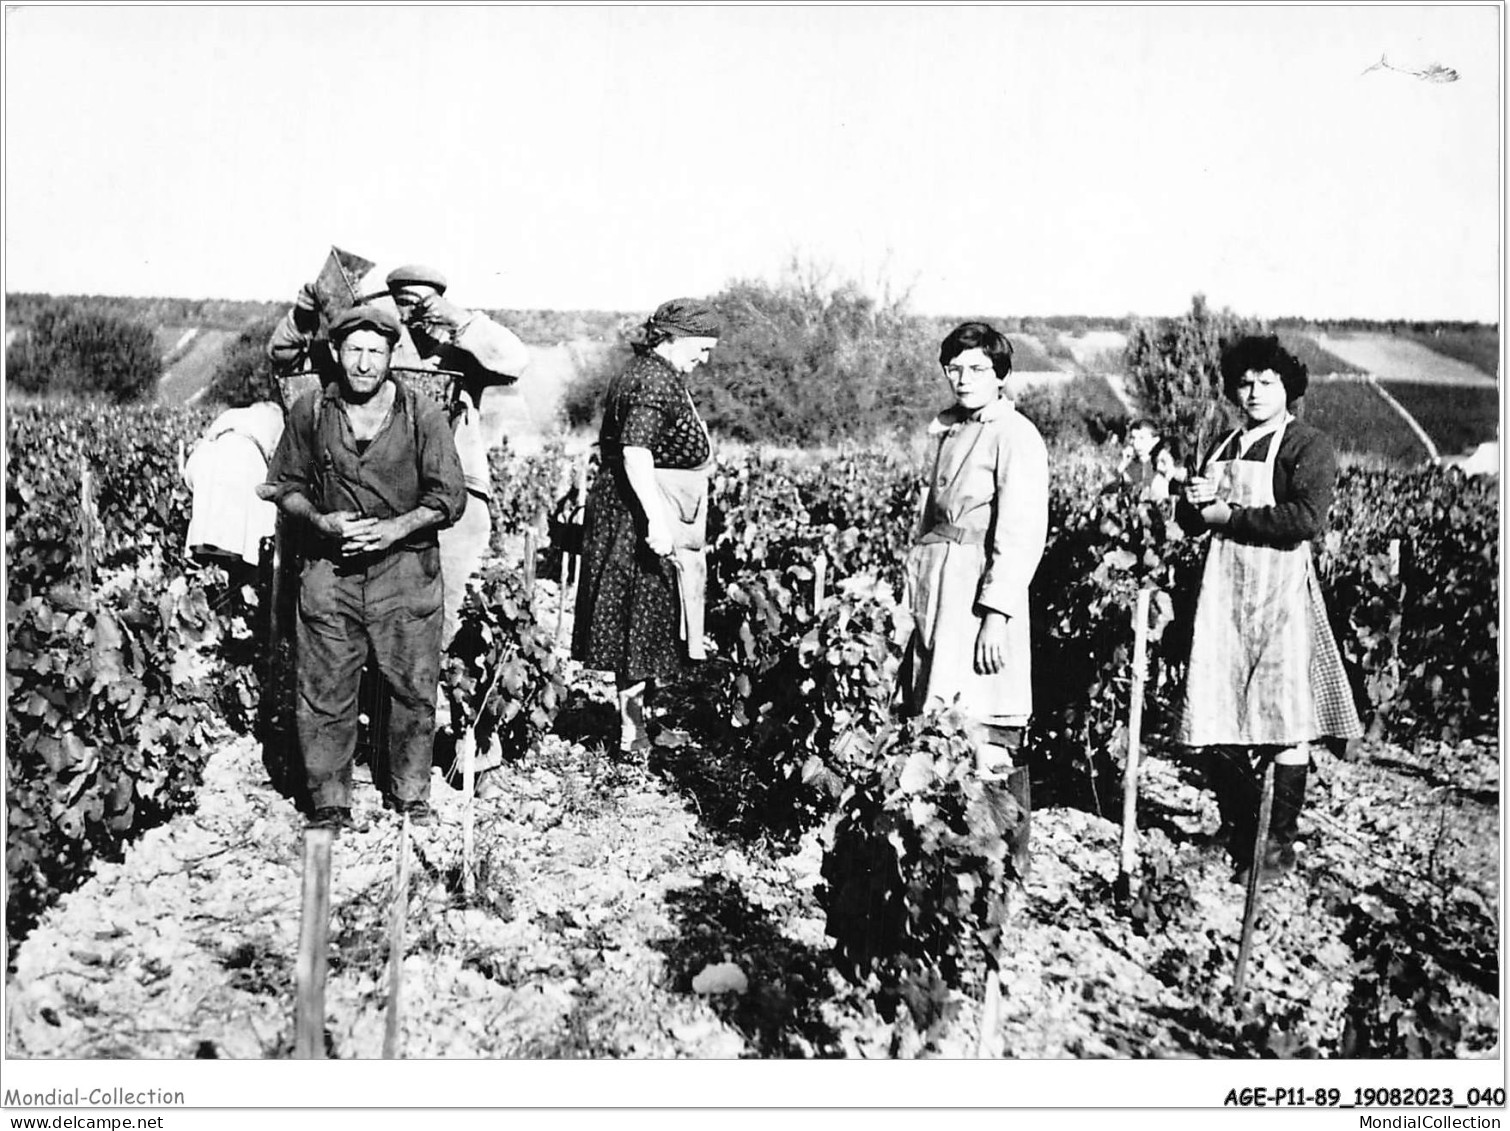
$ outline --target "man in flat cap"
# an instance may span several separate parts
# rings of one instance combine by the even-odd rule
[[[515,384],[529,363],[529,351],[515,334],[481,312],[464,309],[446,296],[448,281],[443,272],[422,264],[406,264],[388,272],[385,282],[404,328],[392,364],[401,371],[424,371],[445,379],[448,414],[464,475],[467,498],[461,518],[439,532],[444,595],[441,650],[448,646],[457,631],[468,579],[475,575],[488,551],[493,534],[489,502],[493,485],[488,454],[501,443],[508,418],[518,414]],[[322,310],[316,285],[306,284],[269,342],[269,353],[278,368],[320,367],[329,363],[317,339]],[[502,762],[496,743],[483,754],[479,773]],[[441,728],[450,727],[449,707],[443,697],[439,703]]]
[[[445,581],[443,649],[457,630],[466,582],[478,569],[491,541],[489,452],[501,443],[515,383],[528,365],[529,351],[515,334],[483,313],[462,308],[446,296],[448,280],[439,270],[422,264],[406,264],[387,273],[386,285],[404,328],[392,362],[399,370],[424,370],[448,378],[449,413],[469,497],[462,518],[441,532],[442,567]],[[322,312],[316,286],[306,283],[269,343],[269,354],[279,368],[293,368],[308,362],[318,368],[327,363],[315,346]]]
[[[475,574],[487,552],[492,537],[489,501],[493,487],[488,455],[502,440],[511,388],[528,365],[529,352],[516,335],[479,311],[468,311],[446,298],[447,279],[440,271],[417,263],[394,268],[385,278],[390,293],[408,332],[414,358],[401,346],[402,363],[453,374],[450,401],[452,427],[466,480],[467,508],[457,523],[441,534],[442,565],[446,589],[442,647],[448,646],[457,629],[467,580]]]
[[[385,803],[421,825],[434,821],[429,799],[442,623],[442,589],[438,532],[461,516],[466,498],[463,470],[443,409],[390,377],[390,365],[402,329],[393,314],[373,306],[356,306],[337,316],[328,330],[337,379],[294,402],[262,492],[308,531],[296,626],[297,723],[311,798],[311,827],[352,828],[352,768],[357,742],[358,692],[363,666],[372,658],[392,691]]]

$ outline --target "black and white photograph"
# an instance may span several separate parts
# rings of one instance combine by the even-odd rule
[[[1059,1127],[1155,1108],[1194,1127],[1262,1108],[1336,1127],[1497,1127],[1503,1115],[1501,599],[1504,4],[634,5],[33,5],[4,10],[5,936],[3,1103],[9,1126],[252,1127],[278,1116],[342,1126],[496,1126],[502,1108],[973,1108],[1023,1108]]]

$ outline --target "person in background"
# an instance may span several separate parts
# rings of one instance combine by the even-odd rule
[[[390,271],[385,279],[416,356],[412,361],[400,351],[402,362],[454,375],[448,400],[454,438],[463,469],[468,499],[460,520],[440,532],[442,568],[446,586],[442,648],[448,646],[456,632],[467,581],[475,575],[490,547],[492,536],[490,501],[493,489],[489,453],[501,444],[508,417],[506,401],[517,393],[512,387],[529,366],[529,350],[514,333],[480,311],[463,308],[447,297],[447,279],[439,270],[414,263]]]
[[[1289,407],[1306,392],[1307,368],[1272,335],[1245,337],[1225,348],[1220,359],[1224,394],[1242,410],[1243,424],[1218,444],[1187,487],[1179,521],[1188,531],[1210,530],[1211,536],[1197,601],[1179,742],[1202,751],[1239,881],[1246,884],[1254,856],[1261,773],[1269,762],[1274,765],[1274,796],[1268,841],[1257,854],[1264,872],[1288,871],[1294,867],[1298,819],[1304,800],[1312,740],[1360,738],[1362,728],[1325,607],[1310,544],[1323,535],[1337,477],[1336,459],[1327,436],[1293,416]]]
[[[335,383],[302,396],[290,409],[288,422],[268,472],[266,496],[311,533],[300,583],[296,637],[297,725],[311,794],[311,827],[353,828],[351,775],[358,730],[358,692],[363,666],[372,657],[393,692],[388,736],[391,779],[384,790],[386,803],[422,826],[435,820],[429,801],[442,620],[442,586],[437,531],[460,517],[466,498],[463,471],[444,412],[434,403],[390,378],[390,363],[401,329],[394,315],[372,306],[355,306],[336,317],[328,332],[341,374]]]
[[[619,752],[639,753],[649,748],[644,702],[649,683],[673,678],[704,654],[701,627],[706,575],[698,568],[707,512],[707,472],[711,464],[711,439],[682,378],[709,360],[722,326],[712,306],[693,298],[664,302],[645,323],[630,364],[611,383],[606,394],[599,441],[600,465],[586,502],[581,570],[574,621],[572,655],[588,668],[615,673],[620,721]]]
[[[1016,410],[1007,390],[1013,353],[1009,340],[988,323],[967,322],[954,329],[942,342],[938,359],[956,402],[930,422],[931,463],[919,534],[906,559],[906,599],[915,620],[901,675],[905,707],[911,715],[955,703],[980,729],[979,767],[984,777],[1004,778],[1024,817],[1011,851],[1021,872],[1028,866],[1029,768],[1018,763],[1031,710],[1029,587],[1044,550],[1048,524],[1048,467],[1046,447],[1036,427]]]
[[[275,385],[268,398],[229,407],[215,418],[185,458],[180,458],[180,470],[192,493],[191,514],[184,553],[193,559],[224,566],[234,588],[253,581],[259,562],[261,541],[274,535],[277,507],[257,495],[257,487],[265,481],[269,463],[284,430],[284,408]]]
[[[1159,440],[1152,451],[1151,458],[1154,473],[1142,493],[1142,497],[1150,501],[1163,502],[1179,497],[1183,492],[1188,475],[1183,463],[1183,455],[1179,443],[1171,437]]]
[[[1123,450],[1117,471],[1119,485],[1138,493],[1145,489],[1156,473],[1152,454],[1162,438],[1154,421],[1144,418],[1133,421],[1128,430],[1128,441]]]

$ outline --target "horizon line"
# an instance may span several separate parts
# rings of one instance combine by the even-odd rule
[[[1298,321],[1308,322],[1447,323],[1498,327],[1502,320],[1455,316],[1344,314],[1317,315],[1296,313],[1263,314],[1237,309],[1229,305],[1213,305],[1205,295],[1210,311],[1271,322]],[[103,291],[43,291],[6,289],[3,297],[7,308],[13,296],[41,297],[59,299],[118,299],[143,302],[214,302],[288,306],[290,300],[275,298],[240,298],[221,295],[202,296],[129,294]],[[969,319],[973,318],[1060,319],[1078,318],[1088,321],[1132,321],[1148,319],[1175,319],[1190,312],[1187,306],[1173,313],[1126,311],[1119,313],[1092,313],[1077,311],[990,313],[910,309],[905,312],[917,317]],[[472,308],[502,311],[619,315],[634,315],[654,310],[652,303],[644,307],[480,305]]]

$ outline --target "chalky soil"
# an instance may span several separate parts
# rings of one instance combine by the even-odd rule
[[[499,795],[477,805],[476,898],[461,898],[461,795],[436,778],[434,800],[443,822],[414,832],[401,1049],[406,1058],[621,1057],[655,1058],[972,1056],[979,987],[967,987],[957,1023],[936,1047],[909,1045],[832,966],[817,898],[822,833],[811,833],[791,855],[718,837],[698,819],[697,803],[656,766],[619,765],[598,744],[551,736],[525,760],[505,767]],[[1243,1005],[1229,999],[1242,899],[1223,857],[1205,842],[1217,816],[1186,766],[1151,756],[1144,771],[1141,898],[1125,909],[1113,900],[1120,832],[1115,822],[1068,808],[1034,814],[1035,861],[1004,949],[1000,1053],[1019,1058],[1340,1055],[1360,990],[1355,942],[1360,916],[1392,914],[1369,890],[1383,884],[1424,906],[1456,908],[1468,924],[1498,923],[1498,761],[1493,745],[1466,743],[1421,754],[1381,747],[1362,763],[1325,762],[1314,779],[1300,872],[1268,889]],[[7,1055],[24,1058],[262,1058],[291,1056],[303,821],[267,784],[254,740],[229,739],[209,762],[197,810],[149,832],[52,909],[17,949],[8,988]],[[381,1056],[386,998],[387,922],[399,825],[358,771],[357,832],[343,834],[334,848],[327,1052],[338,1059]],[[1495,1055],[1499,1007],[1493,991],[1461,963],[1442,993],[1462,1021],[1453,1051],[1466,1057]],[[1451,780],[1431,773],[1455,758]]]

